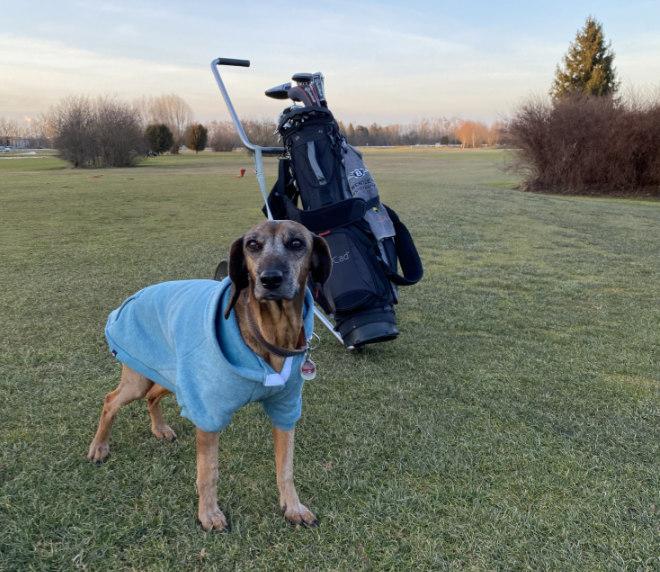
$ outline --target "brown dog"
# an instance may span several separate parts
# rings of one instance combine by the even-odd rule
[[[89,448],[88,459],[99,464],[109,455],[109,434],[117,410],[136,399],[146,397],[151,419],[152,433],[159,439],[174,440],[176,435],[163,419],[159,403],[164,394],[174,392],[185,416],[197,425],[197,486],[199,497],[198,517],[205,530],[225,530],[229,524],[217,504],[218,457],[219,431],[226,426],[235,410],[250,401],[261,401],[273,424],[277,483],[283,515],[294,524],[318,525],[317,517],[300,502],[293,480],[294,425],[300,415],[302,380],[299,373],[313,322],[313,302],[306,288],[308,274],[321,284],[328,279],[332,263],[327,243],[298,223],[287,221],[267,221],[259,224],[233,243],[229,263],[229,282],[198,280],[165,283],[147,288],[133,296],[110,315],[105,331],[113,353],[123,364],[121,381],[117,389],[106,396],[97,432]],[[247,379],[234,380],[239,371],[249,370]]]

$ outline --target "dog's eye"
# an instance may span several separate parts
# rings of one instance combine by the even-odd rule
[[[251,251],[257,251],[261,249],[261,246],[258,241],[254,240],[249,240],[246,244],[246,248]]]
[[[303,247],[304,246],[304,242],[302,240],[298,239],[294,239],[289,242],[288,246],[290,249],[297,250]]]

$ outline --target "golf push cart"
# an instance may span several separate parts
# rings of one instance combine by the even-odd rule
[[[399,333],[393,306],[398,302],[398,286],[416,284],[422,277],[423,271],[420,259],[410,234],[395,212],[380,201],[377,187],[358,150],[347,143],[327,105],[322,74],[296,73],[290,82],[265,90],[268,97],[292,102],[280,115],[277,127],[283,147],[262,147],[249,141],[220,75],[219,66],[249,67],[249,60],[218,58],[211,62],[212,71],[243,145],[253,153],[257,179],[265,204],[263,211],[269,220],[293,219],[327,240],[334,262],[331,276],[324,288],[310,280],[309,286],[315,298],[315,315],[345,347],[362,349],[365,345],[395,339]],[[268,194],[263,166],[263,155],[279,156],[277,181]],[[215,278],[220,278],[227,270],[221,264]]]

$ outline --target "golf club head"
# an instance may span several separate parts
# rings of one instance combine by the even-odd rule
[[[288,99],[288,92],[291,88],[291,83],[289,82],[271,88],[266,90],[265,93],[266,96],[276,99]]]
[[[299,85],[291,88],[288,92],[288,97],[294,101],[303,103],[302,104],[306,107],[320,106],[320,101],[314,87],[308,84],[309,85]]]
[[[324,80],[323,74],[321,72],[317,72],[312,75],[311,84],[315,88],[320,102],[322,106],[327,107],[327,103],[325,95]]]
[[[302,85],[309,84],[312,79],[313,75],[314,74],[306,73],[297,73],[292,76],[292,80],[296,82],[298,86],[299,85]]]

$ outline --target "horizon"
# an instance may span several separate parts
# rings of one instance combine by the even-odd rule
[[[189,104],[197,122],[225,121],[230,118],[209,66],[216,57],[250,59],[251,68],[221,68],[221,74],[240,119],[276,119],[284,104],[263,96],[266,89],[288,81],[293,73],[321,71],[325,75],[328,103],[336,118],[346,124],[408,125],[425,119],[450,118],[479,121],[489,125],[506,119],[523,101],[548,94],[556,69],[589,16],[600,22],[615,55],[614,63],[623,94],[657,91],[660,74],[660,39],[655,30],[660,12],[660,4],[646,0],[635,0],[624,5],[616,2],[548,2],[532,6],[518,0],[493,5],[482,1],[456,6],[451,2],[426,0],[373,2],[325,1],[286,10],[261,0],[242,5],[196,0],[183,4],[173,1],[129,3],[125,1],[90,3],[74,0],[56,3],[38,0],[4,6],[0,35],[0,117],[20,122],[46,113],[67,96],[112,96],[129,104],[143,97],[177,94]]]

